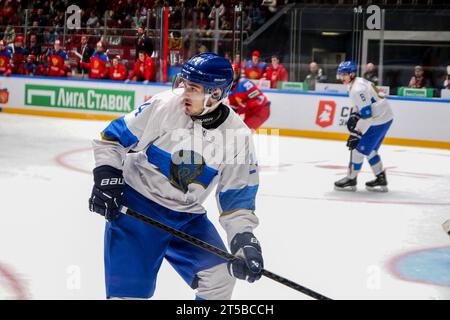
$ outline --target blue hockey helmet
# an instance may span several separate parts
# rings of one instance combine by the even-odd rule
[[[337,69],[337,74],[341,74],[348,73],[348,74],[355,73],[356,75],[357,69],[357,65],[352,61],[345,61],[341,63],[340,64]]]
[[[214,53],[207,52],[195,55],[183,64],[181,71],[181,76],[183,79],[203,86],[206,94],[213,94],[216,89],[221,89],[221,95],[213,98],[220,100],[226,96],[230,90],[233,82],[233,69],[231,63],[226,59]]]

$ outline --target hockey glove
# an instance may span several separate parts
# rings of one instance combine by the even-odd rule
[[[94,180],[94,185],[92,191],[91,197],[89,200],[89,211],[98,213],[103,216],[109,221],[116,219],[120,213],[119,209],[121,198],[123,194],[124,183],[122,173],[122,171],[107,165],[97,167],[93,170]]]
[[[358,132],[356,131],[351,133],[347,141],[347,144],[346,144],[350,151],[356,148],[359,143],[361,139],[361,134]]]
[[[232,254],[237,256],[239,258],[228,262],[228,270],[231,276],[242,280],[246,280],[251,283],[261,278],[261,273],[263,269],[263,259],[259,242],[251,232],[243,232],[235,235],[231,242],[230,248]]]
[[[347,127],[349,131],[350,132],[354,132],[355,129],[358,121],[359,121],[360,117],[359,113],[354,113],[356,112],[352,113],[351,113],[349,118],[347,122]]]

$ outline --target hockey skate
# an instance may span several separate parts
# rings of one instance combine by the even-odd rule
[[[348,177],[345,177],[335,182],[335,190],[340,191],[351,191],[353,192],[357,190],[357,186],[356,188],[357,182],[357,178],[352,179]]]
[[[388,185],[386,177],[384,170],[382,173],[378,174],[374,180],[367,182],[366,183],[366,188],[368,191],[377,192],[388,192],[388,190],[387,185]]]

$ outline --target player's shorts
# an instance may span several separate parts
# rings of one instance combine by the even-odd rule
[[[203,249],[197,247],[173,236],[168,233],[129,216],[120,215],[117,219],[106,223],[104,257],[105,267],[106,293],[108,297],[149,298],[154,293],[158,271],[164,258],[168,261],[189,286],[194,287],[197,281],[196,274],[200,271],[208,269],[225,262],[223,259]],[[226,247],[217,231],[205,214],[196,214],[177,212],[164,207],[146,198],[126,184],[122,201],[123,205],[160,222],[189,234],[221,249],[227,251]]]
[[[264,122],[269,118],[270,114],[270,103],[268,103],[263,106],[254,108],[255,110],[250,109],[247,111],[245,113],[244,123],[251,129],[255,130],[261,127]]]
[[[375,126],[370,127],[365,134],[363,134],[359,143],[356,148],[356,150],[363,154],[367,156],[374,150],[378,151],[384,139],[387,132],[392,124],[393,120],[387,122],[387,123]]]

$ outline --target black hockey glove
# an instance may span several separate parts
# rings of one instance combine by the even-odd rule
[[[263,259],[259,242],[251,232],[243,232],[235,235],[231,242],[231,253],[241,259],[232,260],[228,262],[228,269],[231,276],[242,280],[246,280],[251,283],[261,278],[261,273],[263,269]]]
[[[350,151],[356,148],[359,143],[361,138],[361,134],[359,132],[355,131],[351,133],[347,141],[347,144],[346,144]]]
[[[360,117],[359,113],[352,112],[354,113],[351,113],[349,118],[347,122],[347,127],[349,131],[350,132],[354,132],[358,121],[359,121]]]
[[[116,219],[120,213],[118,209],[119,209],[121,198],[123,194],[124,183],[122,173],[122,171],[107,165],[97,167],[93,170],[94,180],[94,185],[92,191],[91,197],[89,200],[89,211],[98,213],[103,216],[109,221]]]

